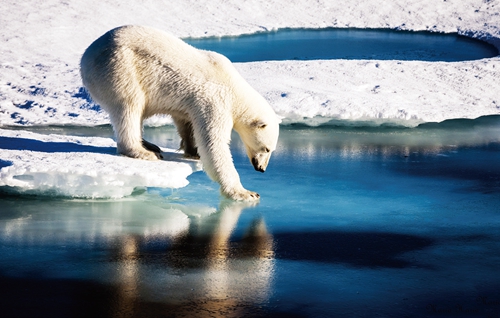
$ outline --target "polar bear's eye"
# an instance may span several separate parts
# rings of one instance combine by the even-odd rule
[[[270,151],[270,149],[266,147],[265,149],[264,147],[264,152],[269,153]]]
[[[266,127],[267,125],[266,123],[260,120],[254,120],[251,124],[251,126],[256,127],[260,129],[262,129]]]

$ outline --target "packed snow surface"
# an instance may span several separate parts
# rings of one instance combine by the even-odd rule
[[[283,28],[383,28],[420,31],[454,32],[486,41],[500,48],[500,2],[496,0],[403,0],[386,2],[361,0],[346,1],[308,0],[295,1],[265,0],[230,2],[220,0],[126,1],[120,0],[98,1],[16,1],[4,0],[0,17],[0,126],[5,127],[0,132],[0,185],[22,189],[45,189],[72,196],[117,196],[129,194],[136,186],[180,187],[188,182],[184,179],[191,171],[187,164],[179,162],[147,162],[118,157],[107,150],[104,154],[99,147],[114,147],[112,140],[77,138],[70,142],[95,146],[87,151],[58,150],[46,151],[11,149],[5,143],[19,137],[33,141],[57,143],[62,136],[23,135],[19,130],[9,130],[8,126],[63,124],[91,126],[108,123],[108,117],[89,97],[83,88],[79,74],[79,58],[91,42],[110,29],[127,24],[149,25],[172,33],[180,37],[198,37],[246,34]],[[390,122],[411,126],[424,122],[440,121],[452,118],[471,118],[500,113],[499,87],[500,57],[473,61],[448,63],[412,61],[371,61],[349,60],[285,61],[242,63],[236,65],[239,71],[270,103],[286,123],[299,122],[314,125],[332,120]],[[170,123],[169,117],[155,117],[149,121],[150,126]],[[116,187],[103,194],[102,190],[113,184],[122,184],[123,190],[117,192]]]

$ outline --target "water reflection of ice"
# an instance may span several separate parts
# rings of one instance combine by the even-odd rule
[[[346,159],[376,154],[381,154],[384,158],[395,154],[408,156],[413,152],[419,151],[423,154],[439,154],[443,152],[452,150],[458,147],[479,146],[491,143],[500,142],[500,127],[498,123],[498,116],[489,116],[474,120],[452,120],[437,124],[425,124],[416,128],[380,127],[368,127],[328,126],[310,129],[302,126],[297,128],[290,126],[282,128],[287,131],[282,134],[277,155],[283,152],[286,156],[291,153],[300,154],[305,158],[324,155],[337,155]],[[285,136],[292,134],[292,138]]]
[[[28,199],[24,204],[20,205],[15,201],[3,200],[4,209],[16,217],[2,222],[4,229],[1,234],[4,240],[25,244],[50,244],[63,241],[78,243],[110,240],[120,235],[129,234],[135,234],[150,237],[160,235],[166,237],[174,237],[187,229],[189,222],[188,217],[178,209],[171,208],[167,209],[151,205],[146,208],[142,202],[133,200],[113,201],[60,201]]]

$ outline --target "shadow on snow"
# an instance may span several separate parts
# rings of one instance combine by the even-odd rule
[[[89,152],[109,154],[116,154],[116,147],[102,147],[86,145],[82,145],[70,142],[55,142],[51,141],[47,142],[37,140],[22,138],[13,138],[0,136],[0,148],[8,150],[27,150],[51,153],[60,152]]]

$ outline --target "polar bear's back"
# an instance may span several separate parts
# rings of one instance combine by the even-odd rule
[[[149,116],[148,112],[155,113],[168,113],[176,109],[165,109],[166,103],[174,108],[185,99],[192,99],[194,94],[199,94],[205,84],[218,82],[222,84],[232,82],[231,77],[236,76],[234,68],[226,58],[216,53],[196,49],[178,38],[165,32],[148,27],[138,26],[124,26],[109,31],[92,43],[84,53],[81,60],[81,70],[82,80],[94,99],[109,112],[114,111],[120,105],[145,101],[149,103],[145,110],[145,117]]]
[[[117,58],[123,58],[127,50],[143,58],[165,60],[202,59],[200,52],[178,38],[165,32],[152,28],[141,26],[122,26],[109,31],[93,42],[87,49],[83,55],[81,63],[84,66],[97,62],[101,62],[99,66],[102,67],[102,62],[112,63]]]

